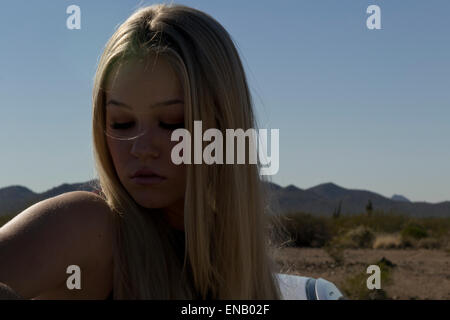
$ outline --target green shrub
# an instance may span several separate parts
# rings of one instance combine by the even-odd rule
[[[343,292],[347,299],[354,300],[385,300],[390,299],[386,292],[383,288],[370,290],[367,288],[367,284],[366,282],[369,275],[363,272],[357,274],[348,276],[344,281],[344,283],[341,287]]]
[[[284,221],[285,226],[292,238],[295,246],[300,247],[322,247],[332,239],[331,219],[324,217],[319,217],[309,214],[297,213],[293,214],[287,215]]]
[[[333,227],[335,233],[344,232],[344,233],[358,226],[365,226],[369,228],[374,232],[379,233],[392,233],[399,232],[405,224],[409,219],[409,217],[400,214],[392,213],[386,213],[382,211],[374,211],[369,217],[365,214],[347,215],[341,215],[337,220],[336,218]]]
[[[450,232],[450,218],[427,217],[427,218],[416,219],[417,223],[418,223],[424,227],[428,232],[429,230],[429,236],[433,237],[438,238],[446,237],[450,235],[449,230]]]
[[[375,238],[375,236],[373,232],[370,228],[363,226],[358,226],[358,227],[348,232],[347,236],[359,247],[362,248],[371,248],[373,242]]]
[[[401,235],[402,239],[407,239],[409,238],[418,240],[419,239],[425,238],[429,235],[428,234],[425,228],[417,223],[413,223],[409,222],[401,231]]]
[[[394,234],[399,235],[401,242],[393,247],[399,248],[418,247],[429,248],[446,247],[445,243],[450,240],[450,217],[430,217],[422,218],[409,216],[392,212],[387,213],[379,210],[374,210],[370,217],[363,213],[354,215],[342,214],[328,217],[312,215],[305,213],[293,213],[287,216],[283,222],[287,232],[291,237],[293,246],[306,247],[340,246],[344,248],[365,248],[370,247],[370,243],[375,243],[375,235],[379,235]],[[423,241],[418,243],[419,239],[435,238],[435,241]]]
[[[365,226],[358,226],[348,231],[343,235],[336,237],[333,241],[333,245],[338,247],[349,248],[372,248],[375,237],[374,232],[369,228]]]
[[[392,271],[397,266],[390,261],[383,257],[382,259],[378,261],[370,264],[377,265],[380,267],[381,287],[380,289],[376,289],[370,290],[367,287],[367,280],[370,275],[364,270],[358,273],[350,275],[345,279],[343,284],[341,287],[345,296],[349,299],[362,300],[379,300],[390,299],[384,289],[385,285],[393,285]]]

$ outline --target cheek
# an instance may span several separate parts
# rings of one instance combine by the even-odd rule
[[[127,152],[125,147],[123,143],[118,142],[111,139],[107,139],[107,142],[108,146],[114,165],[119,176],[120,176],[121,169],[123,168],[126,163],[126,158]]]

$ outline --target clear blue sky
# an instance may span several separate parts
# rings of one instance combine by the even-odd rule
[[[205,11],[220,21],[233,37],[241,53],[262,128],[280,128],[280,172],[271,179],[283,186],[294,184],[301,188],[308,188],[324,182],[333,182],[346,188],[370,190],[389,197],[398,192],[413,201],[441,202],[450,198],[450,0],[423,1],[331,0],[286,1],[198,0],[177,2]],[[155,3],[151,1],[37,1],[9,0],[0,3],[0,32],[2,44],[0,51],[0,147],[0,186],[23,185],[39,193],[60,184],[86,181],[95,177],[91,141],[91,93],[96,64],[103,47],[117,25],[123,22],[138,6]],[[381,30],[369,30],[366,26],[366,7],[375,3],[381,7]],[[81,30],[66,29],[66,9],[71,3],[81,7]]]

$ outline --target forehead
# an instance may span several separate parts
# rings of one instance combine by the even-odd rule
[[[176,98],[183,99],[183,91],[182,84],[177,73],[166,58],[160,56],[157,58],[153,57],[149,57],[144,60],[134,60],[123,62],[114,68],[106,80],[105,87],[106,100],[115,99],[125,103],[134,107],[144,107],[157,102]]]

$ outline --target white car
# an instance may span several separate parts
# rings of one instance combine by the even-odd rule
[[[276,273],[280,285],[280,289],[284,300],[345,300],[344,296],[334,284],[324,279],[320,278],[317,279],[309,277]]]

